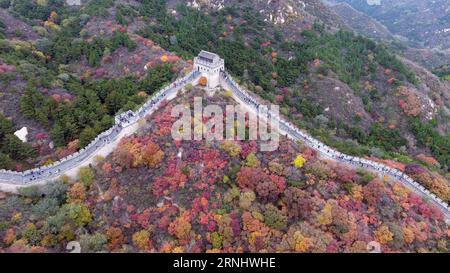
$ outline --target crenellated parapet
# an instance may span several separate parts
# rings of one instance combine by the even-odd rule
[[[296,141],[301,141],[318,152],[324,157],[337,162],[348,164],[355,167],[365,168],[375,172],[382,177],[389,176],[399,181],[404,185],[418,194],[428,199],[440,209],[449,220],[450,216],[450,210],[449,205],[434,194],[407,175],[399,170],[377,162],[362,158],[347,155],[337,151],[302,131],[290,122],[285,120],[279,116],[277,116],[279,127],[279,131],[287,137]],[[257,100],[250,96],[249,92],[245,90],[238,84],[234,80],[228,73],[224,72],[221,75],[225,88],[230,88],[230,90],[236,98],[255,113],[259,114],[258,109],[260,105]],[[269,115],[273,115],[269,109]]]
[[[188,84],[196,84],[201,76],[207,77],[209,89],[221,86],[230,89],[236,99],[254,113],[259,114],[260,103],[238,84],[233,79],[225,70],[224,61],[216,54],[203,51],[194,60],[194,70],[184,77],[161,89],[147,100],[138,110],[121,113],[115,117],[115,124],[108,130],[100,134],[87,146],[77,152],[49,165],[21,172],[6,170],[0,170],[0,189],[13,191],[20,187],[43,183],[57,178],[66,173],[83,165],[89,159],[98,154],[101,149],[115,141],[122,136],[124,131],[137,124],[139,120],[158,109],[162,101],[174,99],[178,92]],[[403,172],[380,163],[362,158],[350,156],[337,151],[302,131],[291,123],[276,115],[267,109],[265,115],[273,116],[278,119],[280,133],[296,141],[301,141],[318,152],[322,156],[331,160],[357,167],[369,169],[381,176],[389,176],[397,180],[407,187],[436,205],[444,214],[450,220],[450,212],[449,205]]]
[[[158,109],[162,101],[172,99],[176,96],[177,92],[189,83],[195,83],[200,75],[197,71],[193,71],[184,77],[175,81],[160,90],[152,96],[136,111],[128,111],[118,114],[115,118],[115,124],[110,128],[100,134],[85,147],[74,153],[51,164],[28,170],[21,172],[6,170],[0,170],[0,189],[7,191],[15,191],[19,188],[25,186],[39,184],[55,179],[68,172],[79,167],[87,160],[97,155],[98,151],[115,141],[120,134],[130,127],[136,125],[138,121],[146,116],[150,113]]]

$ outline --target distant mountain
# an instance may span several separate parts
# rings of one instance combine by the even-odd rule
[[[261,0],[247,1],[225,0],[190,0],[185,1],[188,6],[196,8],[210,8],[218,10],[233,6],[234,8],[251,7],[256,10],[264,17],[264,21],[270,22],[277,25],[281,25],[298,22],[299,18],[302,23],[312,23],[317,20],[320,20],[330,26],[336,27],[343,26],[344,23],[338,15],[327,7],[324,3],[319,0]],[[174,6],[179,3],[179,1],[173,0],[168,1],[169,6]]]
[[[417,0],[385,0],[373,1],[351,0],[327,0],[326,3],[347,3],[357,10],[377,20],[387,27],[392,33],[406,37],[412,46],[419,47],[446,49],[450,49],[450,2],[447,0],[435,0],[431,1]]]
[[[373,18],[364,13],[357,10],[347,3],[343,2],[332,6],[332,10],[334,10],[342,19],[346,24],[357,32],[365,35],[369,37],[387,39],[393,39],[393,34],[382,24]]]
[[[415,63],[427,59],[432,67],[449,55],[426,56],[435,49],[414,49],[391,42],[379,42],[365,37],[376,32],[381,40],[394,41],[400,31],[394,31],[382,21],[346,3],[340,3],[341,15],[318,0],[85,0],[76,8],[61,1],[0,0],[0,169],[23,170],[52,163],[85,147],[99,134],[112,126],[116,114],[137,109],[160,89],[192,70],[192,58],[202,50],[212,51],[224,58],[227,72],[264,105],[278,104],[282,116],[320,141],[344,153],[380,162],[402,171],[446,202],[450,202],[450,133],[450,82],[442,81],[450,75],[448,66],[442,66],[433,74]],[[69,241],[79,241],[84,252],[368,252],[367,242],[381,242],[381,252],[448,252],[448,227],[438,210],[398,183],[390,183],[386,177],[377,178],[363,169],[337,164],[320,156],[306,145],[281,137],[279,149],[268,153],[258,152],[258,141],[174,141],[171,134],[174,117],[170,114],[176,105],[191,106],[195,97],[201,97],[205,105],[216,105],[222,109],[236,103],[228,90],[219,89],[213,94],[201,86],[189,86],[173,100],[138,122],[139,128],[136,134],[122,139],[109,157],[94,156],[89,167],[80,169],[77,179],[66,177],[51,185],[22,189],[19,197],[0,192],[0,252],[64,252]],[[24,127],[28,127],[27,143],[23,143],[13,133]],[[364,35],[356,35],[348,29],[353,29]]]

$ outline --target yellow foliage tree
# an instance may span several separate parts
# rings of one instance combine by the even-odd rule
[[[146,230],[142,230],[138,232],[137,232],[132,235],[132,240],[134,244],[139,250],[144,251],[148,250],[150,241],[150,235],[148,231]]]
[[[75,203],[83,203],[85,199],[86,195],[85,188],[84,184],[80,182],[76,183],[70,188],[68,195],[69,197],[69,201]]]
[[[14,230],[11,228],[7,230],[3,239],[3,242],[7,245],[9,246],[10,245],[15,241],[16,237]]]
[[[325,226],[331,224],[332,222],[332,205],[329,203],[327,203],[324,207],[321,213],[318,215],[317,219],[320,224]]]
[[[221,149],[228,153],[231,157],[235,157],[239,155],[241,151],[241,147],[236,143],[234,141],[226,140],[220,145]]]
[[[300,231],[296,231],[294,234],[294,240],[295,244],[294,249],[296,252],[304,253],[304,252],[308,251],[308,250],[312,243],[311,239],[302,235]]]
[[[382,244],[386,244],[393,240],[393,234],[386,225],[384,225],[380,227],[375,231],[375,235],[379,243],[380,242]]]
[[[228,90],[227,89],[224,93],[224,96],[227,97],[232,97],[233,95],[232,91]]]
[[[160,57],[162,58],[160,58],[163,63],[166,63],[168,60],[168,56],[165,54]]]
[[[353,185],[351,193],[353,199],[357,201],[362,201],[363,199],[363,190],[361,185]]]
[[[256,156],[255,153],[250,153],[246,158],[246,166],[254,168],[259,167],[261,163],[260,162]]]
[[[306,160],[302,155],[298,155],[293,162],[293,164],[296,168],[300,168],[303,167],[306,162]]]
[[[405,242],[409,244],[413,242],[415,238],[414,231],[407,227],[403,227],[402,229],[404,237]]]

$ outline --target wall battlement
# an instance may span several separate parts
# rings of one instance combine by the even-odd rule
[[[87,146],[77,152],[49,165],[21,172],[6,170],[0,170],[0,190],[13,192],[22,187],[40,184],[53,180],[70,171],[81,166],[88,158],[92,158],[103,147],[115,141],[126,128],[137,125],[138,121],[153,111],[157,110],[162,101],[173,99],[179,90],[190,83],[195,84],[202,75],[208,78],[208,88],[221,87],[232,90],[233,96],[241,103],[257,114],[260,104],[248,92],[240,87],[225,70],[224,61],[216,54],[203,51],[194,60],[194,70],[184,77],[179,79],[157,92],[135,112],[129,111],[119,114],[115,118],[115,125],[99,135]],[[296,141],[301,141],[317,151],[326,158],[356,167],[368,168],[381,176],[390,176],[418,194],[426,198],[440,209],[449,221],[450,213],[449,205],[427,189],[402,172],[398,170],[377,162],[344,154],[337,151],[314,138],[280,117],[278,117],[280,133]]]

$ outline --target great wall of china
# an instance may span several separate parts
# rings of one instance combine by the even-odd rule
[[[97,155],[105,156],[110,153],[122,138],[133,134],[138,128],[138,121],[144,118],[158,109],[162,101],[175,98],[179,90],[183,89],[187,84],[196,84],[202,74],[213,81],[208,81],[208,88],[214,88],[220,86],[231,91],[234,98],[252,112],[256,114],[260,113],[258,109],[260,105],[249,93],[240,87],[224,69],[224,61],[215,54],[202,51],[199,56],[195,58],[194,70],[184,77],[172,83],[155,94],[135,112],[131,111],[119,114],[115,119],[115,125],[95,138],[89,145],[77,152],[50,165],[21,172],[6,170],[0,170],[0,191],[11,192],[17,192],[20,188],[33,185],[39,185],[58,178],[62,175],[74,176],[81,167],[88,166]],[[277,116],[279,124],[280,133],[296,141],[301,141],[318,152],[322,157],[355,167],[368,169],[376,173],[381,177],[388,176],[398,181],[408,188],[435,205],[442,211],[448,222],[450,218],[450,206],[427,189],[402,172],[398,170],[377,162],[344,154],[337,151],[319,141],[297,128],[291,123]],[[211,57],[211,63],[206,59]],[[266,115],[271,115],[270,110]]]

